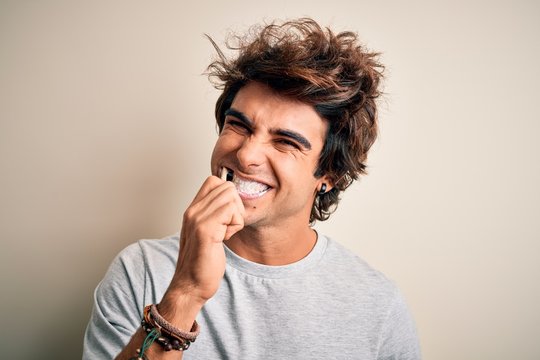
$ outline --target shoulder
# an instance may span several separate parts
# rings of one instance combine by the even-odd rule
[[[161,297],[161,292],[170,282],[170,272],[174,271],[178,249],[178,237],[174,235],[160,240],[140,240],[127,246],[116,255],[105,275],[95,290],[94,297],[94,304],[91,317],[85,333],[83,359],[112,358],[119,353],[139,326],[143,307],[148,303],[156,302],[156,298]]]
[[[158,240],[140,240],[125,247],[114,259],[104,277],[95,290],[95,301],[105,317],[112,319],[127,328],[137,326],[142,313],[143,306],[147,303],[153,302],[160,291],[168,285],[176,263],[176,256],[174,252],[178,249],[177,237],[172,236]]]
[[[125,250],[129,255],[130,247],[137,247],[137,250],[141,255],[147,267],[157,264],[161,266],[168,266],[172,265],[175,266],[178,257],[179,245],[179,238],[178,234],[176,234],[160,239],[143,239],[127,247]]]
[[[176,234],[160,239],[142,239],[127,246],[122,250],[118,254],[112,262],[108,272],[113,274],[118,273],[128,272],[132,275],[142,274],[144,272],[154,272],[159,269],[161,273],[171,267],[175,267],[178,255],[179,241],[178,235]]]
[[[348,295],[344,296],[359,309],[367,310],[371,319],[378,330],[378,339],[379,359],[420,359],[420,353],[415,324],[407,305],[405,298],[395,282],[380,271],[374,268],[364,260],[340,244],[328,238],[328,242],[326,254],[326,272],[331,271],[336,284],[340,287],[339,291]]]
[[[349,309],[360,317],[368,312],[370,318],[380,327],[396,312],[404,310],[404,301],[401,293],[396,283],[357,255],[332,239],[328,238],[328,242],[324,260],[319,271],[321,277],[324,277],[326,282],[332,285],[327,286],[337,294],[342,303],[357,310]]]
[[[127,246],[121,251],[119,253],[114,261],[129,262],[135,261],[140,263],[141,259],[146,262],[153,259],[162,259],[160,260],[169,259],[176,260],[178,254],[179,240],[178,234],[159,239],[142,239]]]
[[[142,239],[127,246],[116,255],[109,268],[105,276],[96,289],[96,295],[98,298],[110,300],[117,304],[121,302],[120,299],[130,299],[143,301],[148,287],[153,287],[157,284],[169,284],[171,273],[176,265],[178,250],[178,235],[174,235],[161,239]],[[136,305],[140,307],[141,303]]]
[[[396,283],[380,271],[376,269],[359,256],[336,241],[326,236],[327,240],[327,247],[324,260],[324,266],[326,271],[331,271],[337,281],[346,283],[354,287],[358,287],[360,291],[364,292],[368,291],[374,295],[384,296],[390,298],[396,296],[397,288]]]

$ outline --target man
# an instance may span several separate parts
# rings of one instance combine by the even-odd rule
[[[211,172],[185,213],[180,234],[166,239],[140,241],[121,252],[96,290],[94,310],[86,333],[83,359],[114,358],[193,359],[420,359],[414,324],[396,286],[360,259],[326,236],[317,233],[309,226],[317,220],[326,220],[337,204],[340,193],[364,172],[367,153],[377,136],[376,107],[382,68],[375,55],[358,44],[355,34],[348,32],[335,35],[308,18],[260,28],[253,38],[237,38],[238,57],[229,62],[217,47],[220,58],[209,66],[209,73],[224,90],[215,107],[219,134],[211,159]]]

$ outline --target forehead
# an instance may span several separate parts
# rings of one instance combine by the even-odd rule
[[[252,121],[256,128],[261,127],[271,129],[286,129],[296,131],[313,140],[320,139],[323,143],[327,128],[327,121],[316,112],[312,106],[293,99],[282,96],[267,86],[257,82],[250,82],[239,90],[232,103],[231,108],[241,112]]]

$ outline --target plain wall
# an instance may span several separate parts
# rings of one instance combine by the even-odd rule
[[[398,283],[415,317],[425,359],[453,360],[502,359],[540,359],[540,300],[540,206],[539,123],[540,5],[533,1],[326,1],[197,1],[186,5],[180,1],[0,1],[0,206],[2,333],[0,341],[2,359],[80,359],[83,333],[91,311],[93,291],[117,251],[140,238],[159,238],[178,231],[181,215],[209,171],[209,158],[216,135],[212,107],[218,95],[202,74],[215,53],[203,34],[208,33],[221,45],[228,30],[245,31],[249,25],[265,20],[310,16],[337,31],[355,30],[370,49],[382,52],[387,77],[380,115],[381,133],[369,159],[370,174],[345,192],[336,215],[316,227],[345,245]]]

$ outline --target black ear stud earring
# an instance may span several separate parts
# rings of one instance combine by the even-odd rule
[[[324,182],[321,186],[320,190],[319,190],[318,194],[321,195],[325,194],[326,192],[327,185]]]

